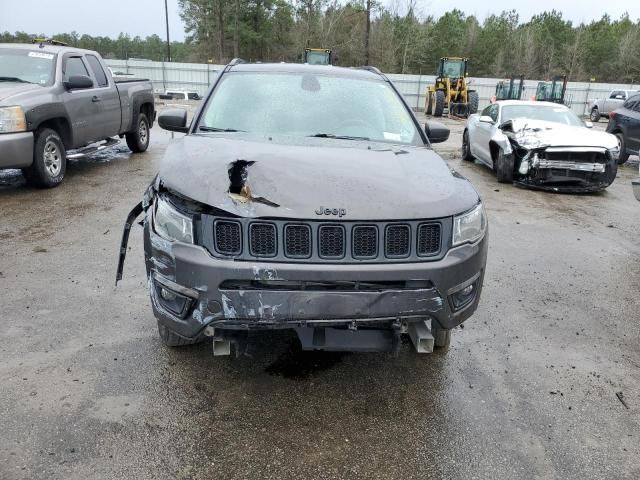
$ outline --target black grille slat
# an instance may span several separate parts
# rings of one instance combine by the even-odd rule
[[[272,257],[276,255],[277,251],[277,238],[276,227],[274,224],[266,223],[251,223],[249,229],[249,239],[250,253],[252,256],[263,257]]]
[[[285,225],[285,255],[290,258],[309,258],[311,255],[311,228],[307,225]]]
[[[222,220],[217,220],[214,225],[215,249],[220,253],[226,255],[237,255],[241,253],[242,247],[242,242],[241,227],[238,222]]]
[[[376,226],[356,226],[353,228],[352,243],[352,254],[354,258],[363,259],[376,257],[378,250],[378,231]]]
[[[345,230],[342,226],[334,225],[324,225],[319,228],[319,256],[322,258],[335,259],[344,257],[345,253]]]
[[[400,258],[409,256],[410,250],[410,227],[407,225],[391,225],[386,227],[385,238],[385,255],[390,258]]]
[[[419,226],[418,234],[417,253],[421,256],[428,256],[437,254],[440,250],[441,238],[441,228],[440,224],[423,224]]]

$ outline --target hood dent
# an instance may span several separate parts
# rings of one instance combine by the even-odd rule
[[[479,200],[476,191],[466,179],[452,174],[448,166],[437,154],[426,148],[404,148],[399,156],[397,149],[388,148],[380,149],[356,148],[339,144],[315,146],[279,144],[261,139],[257,141],[233,137],[189,135],[172,141],[160,166],[160,176],[164,185],[191,199],[240,217],[273,217],[297,219],[323,219],[316,212],[320,206],[333,209],[346,209],[347,214],[342,220],[405,220],[449,217],[472,208]]]

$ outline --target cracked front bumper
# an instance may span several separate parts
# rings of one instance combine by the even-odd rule
[[[155,234],[147,221],[145,225],[145,258],[154,314],[161,323],[182,337],[193,338],[201,335],[207,326],[226,329],[258,329],[291,328],[302,325],[330,326],[347,325],[356,328],[360,325],[387,325],[391,322],[411,322],[432,318],[443,328],[453,328],[471,316],[476,309],[480,298],[487,254],[487,235],[474,245],[465,245],[452,249],[439,261],[393,264],[312,264],[239,261],[215,258],[202,246],[167,241]],[[271,282],[407,282],[408,288],[383,288],[374,291],[360,290],[316,290],[309,288],[290,290],[283,288],[236,288],[232,283],[257,281],[260,285]],[[474,297],[460,308],[455,309],[452,295],[473,284]],[[169,309],[163,295],[180,300]]]

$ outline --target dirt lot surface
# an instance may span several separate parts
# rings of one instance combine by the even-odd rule
[[[151,148],[146,154],[130,155],[124,146],[95,158],[71,163],[64,185],[52,190],[29,190],[17,171],[0,173],[0,479],[259,479],[442,478],[453,479],[542,478],[640,478],[640,205],[633,197],[630,181],[638,172],[637,163],[621,168],[614,184],[605,193],[586,195],[553,194],[498,184],[489,168],[462,161],[458,154],[463,123],[449,120],[451,140],[437,148],[450,165],[473,182],[484,199],[490,221],[490,251],[482,302],[476,315],[454,333],[450,353],[417,356],[406,342],[398,355],[300,353],[291,334],[255,336],[250,357],[213,359],[210,343],[173,350],[160,345],[145,286],[141,228],[134,228],[124,281],[114,288],[116,257],[123,221],[155,173],[171,135],[153,127]]]

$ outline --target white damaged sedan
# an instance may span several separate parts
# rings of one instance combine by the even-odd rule
[[[476,159],[492,168],[496,173],[498,181],[508,183],[515,182],[533,187],[557,191],[574,192],[597,191],[603,190],[613,182],[617,173],[617,161],[619,154],[618,142],[614,135],[592,129],[591,122],[584,122],[566,106],[547,102],[525,101],[499,101],[488,106],[480,113],[469,116],[463,135],[462,158],[471,161]]]

